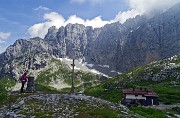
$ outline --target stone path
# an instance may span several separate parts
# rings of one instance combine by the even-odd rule
[[[175,107],[180,107],[180,104],[170,105],[161,104],[157,106],[153,106],[151,107],[157,109],[162,110],[171,109]]]

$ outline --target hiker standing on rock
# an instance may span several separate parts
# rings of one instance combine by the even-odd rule
[[[26,72],[22,75],[21,80],[22,85],[21,88],[21,93],[23,93],[24,86],[27,81],[28,77],[27,79],[27,72]]]

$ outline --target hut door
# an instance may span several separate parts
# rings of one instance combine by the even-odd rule
[[[151,101],[152,105],[154,105],[154,102],[152,98]]]

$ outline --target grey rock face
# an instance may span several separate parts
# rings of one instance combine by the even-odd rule
[[[91,63],[99,64],[104,65],[109,65],[110,67],[114,67],[116,62],[117,62],[117,52],[121,52],[123,50],[121,50],[125,41],[125,34],[126,28],[122,27],[124,26],[122,25],[117,22],[112,24],[106,25],[102,28],[100,29],[100,33],[98,33],[98,35],[93,43],[87,50],[86,60]]]
[[[180,20],[180,8],[179,10],[180,4],[176,5],[167,11],[151,18],[144,16],[138,16],[134,19],[130,19],[123,24],[118,23],[118,22],[106,25],[104,27],[100,28],[85,27],[85,26],[77,24],[70,24],[65,27],[61,27],[57,33],[56,40],[57,48],[57,56],[61,57],[78,58],[83,58],[86,62],[95,64],[100,65],[109,65],[109,69],[110,68],[114,70],[123,71],[127,70],[136,66],[142,65],[158,60],[162,59],[167,58],[180,53],[180,28],[179,24]],[[50,40],[47,37],[46,40]]]
[[[1,70],[0,68],[1,73],[0,76],[6,75],[8,74],[11,76],[15,76],[16,78],[22,74],[24,70],[26,70],[30,69],[33,71],[35,71],[46,66],[46,60],[50,59],[52,55],[52,50],[48,43],[44,40],[37,37],[29,40],[27,40],[21,39],[17,40],[14,44],[8,47],[4,53],[0,55],[1,60],[0,64],[1,66]]]
[[[165,12],[146,21],[144,25],[140,25],[137,30],[134,30],[128,35],[127,42],[124,46],[124,49],[125,53],[123,53],[122,58],[119,59],[119,63],[121,66],[117,67],[121,70],[126,70],[135,66],[146,64],[151,62],[154,61],[170,57],[177,54],[180,54],[180,24],[180,14],[180,4],[177,4],[177,5]]]
[[[59,47],[58,49],[59,45],[59,44],[57,40],[57,35],[58,29],[54,26],[53,26],[49,28],[48,32],[45,37],[46,42],[48,42],[48,43],[52,49],[53,51],[53,55],[58,56],[59,54],[58,53]]]
[[[88,63],[99,65],[108,65],[109,69],[116,70],[122,72],[131,68],[149,63],[158,60],[170,57],[177,54],[180,54],[180,8],[180,3],[165,12],[155,16],[153,18],[149,18],[145,16],[138,16],[134,19],[130,19],[123,24],[120,24],[119,22],[108,24],[101,28],[86,27],[80,24],[69,24],[64,27],[57,28],[53,26],[49,29],[47,35],[45,36],[45,40],[38,38],[27,40],[17,40],[13,45],[8,47],[6,51],[0,55],[1,62],[0,63],[0,67],[1,75],[11,73],[15,73],[16,76],[19,72],[14,61],[30,59],[28,60],[31,69],[37,70],[46,66],[46,60],[51,58],[52,56],[59,57],[77,58],[81,58]]]
[[[71,24],[65,27],[63,32],[62,27],[57,34],[59,40],[63,41],[64,47],[62,52],[64,52],[65,56],[72,58],[72,55],[75,55],[75,57],[84,57],[87,62],[96,64],[105,65],[109,65],[109,67],[115,70],[123,71],[127,70],[136,66],[142,65],[158,60],[162,59],[167,58],[180,53],[180,19],[180,4],[178,4],[173,7],[167,11],[154,17],[149,19],[145,16],[138,16],[135,18],[129,20],[123,24],[118,23],[108,24],[101,28],[93,29],[90,27],[85,27],[77,24],[73,25]],[[71,50],[75,47],[75,51]],[[80,40],[83,43],[79,43]]]
[[[86,30],[85,26],[77,24],[69,24],[65,27],[61,27],[58,32],[57,35],[57,40],[59,44],[60,50],[59,50],[61,55],[59,55],[63,57],[68,56],[70,58],[79,58],[83,56],[83,51],[84,53],[87,43],[87,36],[85,30],[86,32]]]
[[[78,58],[82,57],[86,47],[87,43],[86,27],[82,25],[76,24],[69,24],[65,27],[60,27],[58,31],[53,27],[50,28],[47,35],[45,36],[45,40],[52,46],[53,50],[53,55],[57,57],[65,57],[67,56],[71,58]]]

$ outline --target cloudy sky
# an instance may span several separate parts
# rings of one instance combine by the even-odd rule
[[[135,17],[137,15],[147,14],[154,10],[162,10],[162,11],[166,10],[170,7],[176,3],[180,1],[180,0],[0,0],[0,53],[4,51],[6,47],[14,43],[18,39],[23,38],[27,38],[39,36],[39,37],[44,38],[44,36],[47,32],[48,28],[54,25],[57,27],[64,26],[69,23],[76,23],[83,24],[86,26],[91,26],[95,28],[101,27],[106,24],[118,21],[123,24],[126,20],[126,19]]]

